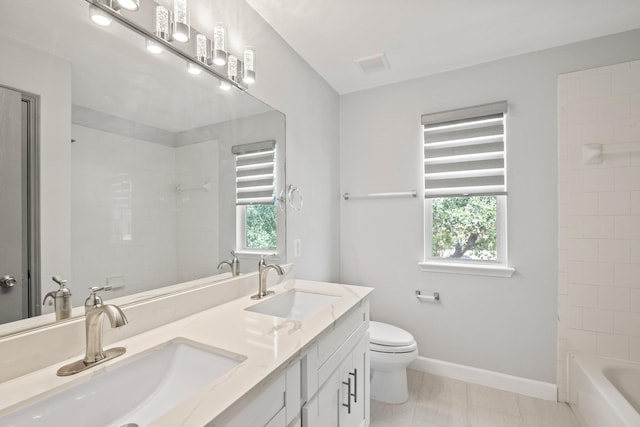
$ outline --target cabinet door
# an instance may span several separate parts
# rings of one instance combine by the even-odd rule
[[[303,407],[303,425],[306,427],[339,427],[339,418],[340,380],[342,375],[340,370],[336,370],[327,380],[318,391],[316,395]]]
[[[339,398],[340,406],[339,427],[360,427],[368,424],[369,420],[369,395],[368,391],[369,381],[369,369],[368,336],[366,333],[358,342],[354,348],[353,352],[347,357],[338,370],[341,376]]]

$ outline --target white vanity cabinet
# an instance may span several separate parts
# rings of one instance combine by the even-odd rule
[[[366,427],[369,423],[369,377],[368,324],[369,315],[368,304],[365,300],[357,310],[336,323],[334,330],[322,336],[307,354],[303,368],[308,380],[302,394],[306,393],[306,402],[302,409],[302,423],[304,427]]]

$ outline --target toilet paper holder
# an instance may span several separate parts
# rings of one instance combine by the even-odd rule
[[[434,292],[433,295],[422,295],[420,290],[416,290],[415,292],[416,296],[417,299],[421,301],[438,302],[440,301],[440,297],[439,292]]]

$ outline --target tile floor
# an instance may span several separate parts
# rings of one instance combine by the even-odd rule
[[[448,378],[408,369],[409,401],[401,405],[390,405],[371,400],[371,427],[581,427],[567,404],[547,401]]]

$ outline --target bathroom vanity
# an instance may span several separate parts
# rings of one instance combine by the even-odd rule
[[[66,377],[55,376],[58,368],[81,357],[81,352],[0,383],[0,425],[25,425],[22,420],[53,416],[56,408],[60,408],[66,425],[91,426],[120,425],[179,426],[319,426],[366,426],[369,422],[369,358],[368,354],[369,288],[299,280],[288,280],[270,288],[275,294],[257,302],[249,297],[257,286],[257,274],[249,274],[219,283],[124,307],[129,323],[122,331],[105,328],[105,349],[116,346],[127,348],[124,355],[78,374]],[[67,322],[15,337],[0,339],[0,352],[10,351],[13,339],[19,339],[29,347],[27,335],[37,335],[41,345],[47,342],[47,334],[66,328],[75,336],[70,348],[78,348],[85,338],[79,334],[84,318],[77,318]],[[172,302],[178,311],[207,298],[212,306],[175,320],[167,309]],[[3,371],[20,365],[19,358],[0,360]],[[43,345],[41,352],[49,357],[56,347]],[[54,417],[45,425],[58,425]],[[167,324],[159,325],[164,316]],[[29,363],[37,367],[33,357]]]

